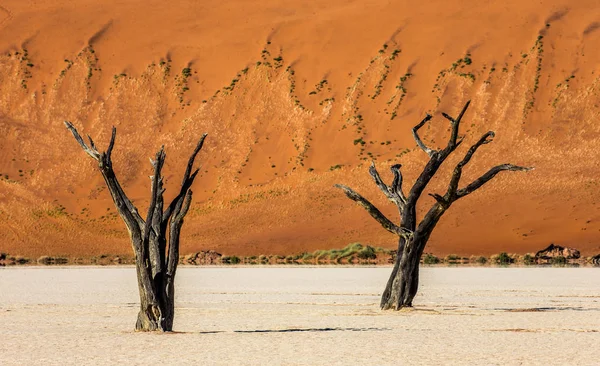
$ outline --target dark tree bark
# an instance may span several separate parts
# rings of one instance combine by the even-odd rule
[[[503,164],[494,167],[480,177],[463,188],[458,188],[463,169],[480,146],[492,142],[495,133],[490,131],[483,135],[467,152],[464,157],[455,167],[446,192],[443,196],[438,194],[430,194],[436,201],[419,223],[417,220],[416,205],[423,192],[444,161],[464,140],[458,137],[460,123],[471,102],[467,102],[457,118],[453,118],[445,113],[441,113],[451,123],[451,134],[445,148],[438,150],[427,147],[418,134],[418,130],[431,120],[432,116],[428,114],[412,131],[417,145],[431,158],[428,162],[407,195],[405,195],[402,186],[403,181],[399,163],[390,167],[394,177],[391,185],[384,184],[373,162],[368,171],[378,187],[398,208],[401,222],[397,225],[382,214],[373,204],[347,186],[336,184],[348,197],[366,209],[368,213],[387,230],[399,236],[398,250],[393,269],[382,296],[380,305],[381,309],[398,309],[411,306],[418,289],[420,259],[430,236],[437,223],[449,207],[457,200],[468,195],[482,186],[502,171],[527,171],[532,169],[509,164]]]
[[[73,125],[65,120],[65,125],[73,134],[78,143],[88,155],[98,162],[99,169],[106,183],[119,214],[127,226],[136,260],[136,268],[141,306],[135,327],[136,331],[171,331],[173,326],[174,312],[174,282],[179,256],[179,245],[180,231],[191,203],[192,195],[191,186],[199,170],[193,170],[194,160],[201,149],[207,134],[202,136],[190,157],[184,174],[179,193],[165,209],[163,197],[164,192],[162,170],[166,156],[163,147],[157,152],[155,160],[151,160],[154,172],[151,177],[151,196],[146,219],[142,219],[137,209],[124,192],[113,170],[111,156],[116,136],[116,127],[112,128],[112,136],[106,152],[99,152],[90,136],[88,147]]]

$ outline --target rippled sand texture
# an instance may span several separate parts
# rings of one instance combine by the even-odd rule
[[[409,364],[557,364],[598,364],[600,353],[600,278],[598,269],[548,268],[426,268],[422,270],[422,286],[413,311],[381,312],[376,305],[390,268],[181,268],[178,278],[178,306],[174,334],[141,334],[132,332],[137,310],[137,291],[134,268],[7,268],[0,271],[0,365],[64,364],[157,364],[162,361],[177,364],[250,364],[254,365]]]

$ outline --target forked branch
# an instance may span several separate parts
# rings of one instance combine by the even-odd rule
[[[465,196],[473,192],[482,186],[493,178],[499,173],[503,171],[529,171],[535,169],[532,167],[523,167],[511,164],[503,164],[494,167],[477,179],[465,187],[456,191],[457,199]]]
[[[375,206],[362,196],[350,188],[344,185],[336,184],[335,187],[343,190],[347,197],[356,202],[361,206],[378,222],[388,231],[395,234],[406,237],[412,235],[412,232],[404,228],[400,227],[396,225],[390,220],[378,209]]]
[[[101,155],[96,149],[92,142],[90,147],[88,147],[81,136],[73,125],[73,124],[68,121],[64,121],[64,122],[66,126],[72,133],[76,140],[82,148],[89,156],[98,161],[100,161],[101,157]]]
[[[130,233],[138,235],[144,225],[144,221],[139,214],[137,209],[124,192],[112,168],[112,163],[111,156],[116,137],[116,128],[112,127],[112,133],[108,148],[106,152],[99,152],[95,144],[90,136],[87,136],[91,146],[86,145],[83,139],[73,124],[68,121],[64,121],[65,125],[71,132],[78,143],[87,154],[99,163],[99,168],[103,176],[108,187],[114,202],[121,216],[127,224]]]
[[[463,140],[458,138],[458,134],[460,123],[470,104],[469,100],[463,108],[457,118],[453,118],[443,112],[444,117],[450,120],[452,130],[446,148],[436,151],[432,154],[430,154],[430,159],[419,176],[411,189],[407,198],[407,206],[413,210],[417,202],[426,187],[443,163],[454,150],[461,144]],[[427,120],[431,119],[429,113],[423,121],[413,128],[413,135],[418,145],[422,147],[423,144],[416,132]]]
[[[479,147],[492,142],[495,134],[492,130],[486,133],[473,145],[469,149],[462,160],[456,165],[449,183],[447,191],[443,197],[437,194],[429,194],[433,197],[442,205],[449,205],[454,201],[471,193],[493,178],[497,174],[502,171],[526,171],[534,169],[508,164],[499,165],[491,169],[486,173],[463,189],[458,189],[459,184],[462,173],[463,167],[468,164]]]
[[[394,175],[394,179],[392,182],[391,186],[386,185],[382,180],[377,170],[374,162],[372,162],[369,171],[379,189],[384,193],[389,200],[395,203],[398,207],[400,211],[402,211],[406,202],[406,198],[403,193],[402,188],[402,176],[400,170],[401,165],[399,164],[391,166],[391,170]]]
[[[165,211],[163,217],[163,226],[166,226],[171,216],[178,205],[182,205],[185,197],[199,171],[199,168],[195,169],[193,173],[192,171],[195,159],[202,147],[207,136],[206,132],[201,137],[190,157],[182,180],[181,188],[179,193],[173,200],[169,205]]]
[[[420,137],[418,133],[418,130],[422,127],[430,120],[431,120],[432,116],[426,113],[426,117],[417,125],[412,129],[413,136],[418,146],[431,157],[433,157],[435,150],[432,149],[426,146]]]
[[[153,172],[151,179],[151,196],[145,221],[141,218],[136,208],[124,193],[112,168],[111,156],[116,138],[116,130],[113,126],[110,143],[106,152],[99,152],[92,138],[88,135],[89,145],[85,143],[81,136],[70,122],[64,121],[66,125],[85,152],[98,162],[98,167],[104,178],[119,213],[127,225],[136,260],[136,269],[140,299],[140,308],[136,324],[136,330],[151,331],[156,330],[171,331],[173,326],[174,312],[174,296],[175,292],[174,281],[179,255],[179,243],[182,224],[191,204],[192,195],[191,186],[200,169],[193,170],[194,161],[202,147],[207,134],[203,135],[189,158],[179,193],[163,215],[164,193],[162,171],[166,157],[163,146],[157,153],[155,159],[151,161]]]
[[[442,113],[443,116],[451,122],[451,135],[447,146],[445,150],[448,150],[448,154],[453,151],[462,143],[462,139],[458,141],[458,135],[460,123],[470,104],[470,101],[467,101],[465,105],[459,114],[458,117],[454,118],[445,113]]]
[[[494,131],[490,131],[486,133],[472,146],[469,149],[462,160],[457,164],[454,170],[451,178],[446,196],[447,199],[451,200],[455,198],[462,172],[463,167],[468,164],[472,157],[480,146],[487,144],[492,142],[495,135]]]

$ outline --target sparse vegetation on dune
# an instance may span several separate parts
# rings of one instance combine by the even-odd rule
[[[419,21],[441,31],[430,39],[414,26],[402,27],[402,32],[389,34],[395,23],[410,24],[411,14],[396,12],[393,17],[385,11],[351,26],[363,35],[350,34],[342,41],[326,31],[329,22],[339,29],[348,29],[350,17],[342,16],[334,2],[318,4],[331,16],[325,24],[320,17],[299,17],[293,28],[275,14],[269,20],[256,15],[265,4],[242,5],[250,23],[242,41],[234,30],[207,35],[187,27],[208,13],[177,16],[183,21],[174,27],[167,22],[140,43],[138,25],[123,20],[128,11],[115,15],[115,28],[82,41],[81,34],[96,35],[98,24],[83,9],[66,2],[62,6],[82,16],[81,29],[67,23],[60,37],[31,20],[26,36],[13,23],[20,16],[5,20],[5,50],[0,57],[1,101],[4,160],[0,161],[3,212],[12,217],[0,223],[0,230],[7,236],[2,249],[29,257],[34,264],[40,256],[100,256],[105,251],[121,256],[128,253],[127,231],[119,227],[116,212],[102,212],[111,198],[107,191],[96,191],[99,182],[88,175],[73,176],[82,169],[74,155],[59,148],[66,143],[54,124],[66,117],[85,127],[85,132],[107,138],[107,124],[115,123],[125,136],[137,136],[126,153],[118,150],[115,157],[127,177],[125,190],[138,196],[148,182],[133,175],[155,140],[138,132],[149,127],[163,138],[175,157],[183,154],[180,141],[207,127],[222,139],[213,152],[228,157],[206,163],[194,188],[200,199],[218,203],[204,217],[213,228],[223,224],[235,229],[211,231],[200,244],[194,239],[203,226],[193,217],[182,235],[190,251],[208,247],[229,253],[258,254],[281,250],[273,247],[269,223],[278,220],[307,224],[314,219],[319,225],[307,225],[307,236],[299,238],[289,234],[298,227],[278,228],[289,240],[290,252],[303,248],[312,253],[326,234],[328,245],[350,241],[337,224],[341,215],[349,214],[351,225],[359,221],[355,210],[330,193],[334,178],[362,189],[362,181],[353,180],[355,170],[370,159],[382,164],[401,158],[404,169],[412,169],[422,158],[410,136],[410,121],[427,111],[435,116],[471,96],[474,121],[464,128],[465,143],[483,131],[484,125],[499,132],[499,154],[508,161],[531,156],[539,170],[523,185],[511,177],[479,194],[482,201],[494,202],[501,195],[506,196],[505,208],[519,205],[527,216],[542,210],[545,214],[522,227],[516,215],[507,216],[498,227],[484,227],[479,215],[465,215],[461,226],[477,227],[477,235],[451,237],[462,228],[443,224],[439,233],[448,240],[440,261],[449,253],[477,253],[478,238],[491,237],[501,231],[506,248],[496,247],[491,251],[530,251],[548,236],[580,243],[583,253],[593,254],[599,225],[588,217],[597,199],[597,171],[585,161],[598,150],[598,140],[592,138],[597,127],[599,78],[592,60],[599,58],[592,42],[597,34],[596,19],[586,19],[580,7],[568,4],[570,11],[559,20],[520,23],[508,10],[492,5],[504,26],[482,40],[474,33],[447,26],[447,20],[422,16]],[[228,204],[260,187],[266,191],[287,186],[312,193],[259,205]],[[574,207],[577,212],[566,231],[545,222]],[[441,142],[447,126],[427,126],[425,143]],[[241,252],[246,229],[255,237],[266,236],[250,253]],[[465,175],[481,171],[494,153],[475,158]],[[374,226],[364,226],[361,238],[373,236],[373,243],[384,245]],[[580,44],[570,43],[560,34],[579,28]],[[537,5],[524,11],[524,19],[536,19],[545,7]],[[490,205],[487,215],[496,222],[504,216],[498,206]],[[503,234],[520,226],[528,236]],[[44,10],[31,7],[28,14],[35,20]],[[64,159],[48,165],[47,157],[63,154]],[[538,206],[540,196],[561,197]],[[289,5],[299,14],[307,10],[303,5]],[[10,160],[17,155],[29,158],[30,163]],[[472,212],[476,204],[465,203],[461,210]],[[35,200],[12,199],[23,195],[37,195]],[[179,7],[160,9],[166,17]],[[505,195],[514,186],[523,187],[514,195]],[[470,19],[460,25],[463,30],[474,25]],[[266,39],[263,30],[274,28],[274,34]],[[276,150],[283,158],[267,160]],[[543,227],[551,233],[529,234]],[[450,174],[451,167],[441,167],[441,174]],[[353,41],[353,51],[347,52],[347,40]],[[459,99],[442,99],[442,95],[458,95]],[[397,10],[400,4],[393,2],[385,6]],[[340,207],[336,214],[324,207]],[[463,257],[447,262],[467,262]],[[166,39],[178,39],[176,47]],[[388,25],[373,28],[373,22]],[[365,194],[375,193],[365,185]],[[93,222],[98,229],[86,228]],[[140,12],[157,11],[147,7]],[[266,217],[254,223],[253,217]],[[169,37],[157,35],[169,31]]]

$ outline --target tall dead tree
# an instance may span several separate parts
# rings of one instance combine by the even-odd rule
[[[151,177],[151,197],[146,219],[142,219],[137,209],[126,195],[116,177],[111,158],[116,136],[116,127],[112,128],[112,136],[106,152],[99,152],[90,136],[88,147],[73,125],[65,120],[65,125],[73,134],[78,143],[88,155],[98,162],[98,166],[118,211],[128,229],[135,257],[138,283],[141,306],[135,327],[136,331],[172,331],[174,316],[174,283],[179,257],[179,248],[180,230],[191,203],[192,195],[191,186],[200,169],[193,170],[194,160],[201,149],[207,134],[202,136],[188,161],[179,192],[170,204],[165,207],[163,196],[165,191],[161,174],[165,159],[164,145],[156,154],[155,160],[150,160],[155,174]]]
[[[430,194],[436,201],[421,220],[417,222],[416,205],[423,192],[442,164],[463,141],[459,136],[460,123],[471,102],[467,102],[457,118],[453,118],[445,113],[441,113],[451,123],[451,134],[445,148],[438,150],[428,147],[420,138],[418,132],[432,117],[429,113],[421,122],[412,129],[413,136],[417,144],[430,158],[428,162],[406,196],[402,187],[403,179],[400,169],[402,165],[396,164],[391,167],[394,178],[390,186],[384,183],[373,162],[370,167],[369,172],[376,184],[386,197],[396,205],[400,214],[400,221],[398,225],[389,219],[369,201],[349,187],[339,184],[335,187],[342,189],[346,196],[365,208],[369,214],[387,230],[399,236],[399,242],[396,258],[392,272],[382,296],[380,305],[381,309],[398,309],[411,306],[418,289],[420,259],[433,229],[446,211],[455,201],[472,193],[503,171],[525,171],[533,169],[507,164],[495,166],[480,177],[462,188],[458,187],[463,170],[480,146],[490,143],[495,135],[493,131],[486,132],[467,152],[464,157],[455,167],[445,194]]]

